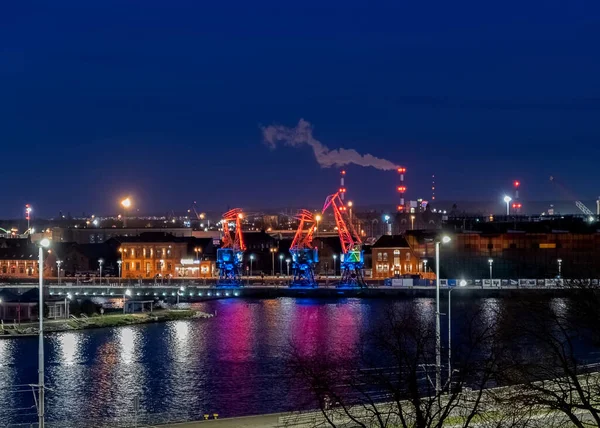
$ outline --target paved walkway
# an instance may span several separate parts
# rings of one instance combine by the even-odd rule
[[[154,428],[206,428],[274,428],[278,426],[279,417],[284,414],[272,414],[270,415],[261,415],[235,418],[213,419],[204,421],[190,422],[173,424],[150,426]]]

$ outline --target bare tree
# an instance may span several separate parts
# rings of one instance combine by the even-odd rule
[[[569,284],[568,297],[549,299],[529,299],[515,302],[503,314],[501,334],[508,335],[502,340],[505,345],[501,353],[498,374],[500,382],[513,385],[510,395],[502,400],[537,409],[539,414],[546,412],[545,420],[549,423],[562,424],[579,427],[600,426],[600,377],[597,363],[589,358],[599,346],[600,320],[597,309],[600,302],[600,294],[588,281]],[[511,318],[514,313],[520,314],[519,320]]]
[[[434,385],[435,373],[435,335],[430,318],[424,317],[417,306],[411,305],[410,309],[389,308],[384,321],[362,338],[361,345],[355,355],[347,355],[342,359],[336,359],[326,354],[305,356],[293,349],[291,358],[293,375],[301,380],[317,401],[322,418],[313,421],[313,425],[373,427],[440,427],[451,423],[454,427],[481,425],[484,420],[481,415],[497,409],[499,401],[490,401],[486,395],[486,387],[495,384],[494,375],[497,369],[496,350],[499,345],[496,341],[495,328],[481,321],[480,312],[467,316],[462,324],[461,339],[454,347],[452,371],[446,365],[443,369],[443,384],[439,392]],[[515,416],[512,423],[498,416],[486,426],[526,426],[515,422],[522,417]]]

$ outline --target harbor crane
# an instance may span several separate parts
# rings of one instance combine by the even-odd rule
[[[597,215],[591,211],[584,203],[579,200],[575,200],[575,204],[578,209],[585,215],[590,217],[594,217]],[[575,199],[572,194],[563,184],[556,181],[554,176],[550,176],[550,181],[555,185],[566,195],[571,199]]]
[[[243,215],[241,208],[235,208],[223,214],[221,222],[223,234],[222,245],[217,251],[217,266],[219,270],[219,278],[217,282],[217,286],[222,287],[238,287],[242,285],[241,277],[244,252],[246,248],[243,238],[241,221],[242,223]],[[231,224],[236,230],[230,230]]]
[[[351,222],[346,219],[346,208],[340,196],[340,191],[327,197],[322,212],[324,213],[330,206],[332,209],[342,249],[341,260],[341,280],[338,287],[345,288],[363,288],[367,286],[362,273],[364,266],[364,257],[361,238],[354,228]]]
[[[318,249],[312,247],[312,241],[315,228],[315,220],[313,214],[306,210],[301,210],[295,217],[298,222],[298,227],[290,248],[290,252],[292,260],[292,267],[293,277],[290,287],[316,288],[317,284],[314,277],[314,266],[318,261]]]

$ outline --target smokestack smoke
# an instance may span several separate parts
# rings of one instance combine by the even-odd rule
[[[322,168],[327,168],[335,166],[339,167],[350,164],[354,164],[365,167],[372,167],[381,170],[394,170],[399,167],[390,161],[376,157],[370,154],[366,154],[362,155],[355,150],[342,148],[332,150],[313,137],[313,129],[311,124],[303,119],[300,120],[295,128],[290,128],[279,125],[273,125],[266,127],[262,127],[263,137],[266,144],[273,149],[277,146],[280,142],[287,146],[294,147],[299,147],[306,145],[311,147],[317,161]]]

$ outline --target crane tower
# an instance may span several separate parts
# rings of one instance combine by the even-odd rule
[[[366,287],[362,272],[364,265],[364,256],[362,248],[362,242],[359,235],[349,221],[345,217],[345,208],[339,192],[327,197],[322,211],[324,214],[327,208],[331,207],[333,212],[342,249],[341,262],[341,280],[338,287],[347,288],[361,288]]]
[[[292,257],[292,262],[293,278],[291,283],[291,287],[305,287],[316,288],[317,284],[314,277],[314,264],[318,262],[318,249],[312,247],[312,240],[315,229],[315,220],[312,213],[306,210],[301,210],[295,217],[299,222],[298,227],[290,248],[290,253]]]
[[[238,287],[242,285],[241,276],[244,252],[246,249],[243,238],[241,223],[243,216],[242,209],[236,208],[224,213],[221,221],[223,234],[222,245],[217,251],[217,266],[219,270],[219,278],[217,284],[220,287]],[[236,228],[232,231],[230,230],[231,224]]]

